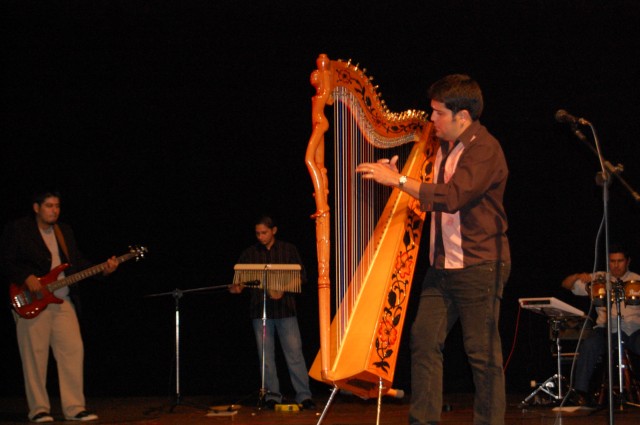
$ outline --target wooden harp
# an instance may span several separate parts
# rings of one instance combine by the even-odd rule
[[[402,174],[427,182],[432,181],[436,147],[432,126],[425,112],[413,110],[397,113],[389,112],[365,72],[349,62],[330,60],[324,53],[317,58],[317,69],[311,73],[311,82],[317,91],[312,100],[312,132],[306,152],[306,163],[314,186],[317,253],[320,336],[320,350],[309,371],[310,377],[364,398],[379,397],[391,391],[398,352],[425,215],[420,209],[418,201],[397,189],[389,189],[355,175],[356,163],[392,157],[394,148],[406,148],[408,152],[399,156],[403,165]],[[333,125],[334,149],[325,151],[325,134],[329,129]],[[323,113],[329,104],[334,110],[332,122]],[[335,296],[331,296],[331,269],[335,272]],[[329,187],[329,173],[334,177],[333,193]],[[328,166],[324,156],[331,156],[334,161]],[[335,221],[331,226],[330,209],[334,211]],[[331,255],[331,244],[336,248]],[[332,312],[332,298],[335,302]]]

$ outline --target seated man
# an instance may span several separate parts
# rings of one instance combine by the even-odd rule
[[[606,306],[596,307],[597,317],[596,324],[589,337],[582,341],[579,347],[579,354],[577,358],[573,388],[578,395],[574,402],[581,405],[590,404],[589,390],[590,382],[597,364],[607,350],[607,316],[611,318],[612,332],[617,333],[617,305],[612,301],[611,315],[607,315]],[[627,348],[640,355],[640,305],[628,305],[623,300],[620,305],[622,340]],[[631,260],[628,253],[623,247],[616,245],[611,245],[609,255],[609,266],[612,283],[635,281],[640,280],[640,276],[628,269]],[[606,275],[605,271],[596,273],[576,273],[565,278],[562,283],[562,287],[571,291],[576,295],[587,296],[591,294],[591,286]],[[611,343],[615,346],[618,342],[615,334]]]

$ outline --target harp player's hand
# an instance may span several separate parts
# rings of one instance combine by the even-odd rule
[[[381,159],[374,163],[361,163],[356,168],[356,172],[361,174],[362,178],[367,179],[371,179],[386,186],[397,186],[400,175],[397,166],[398,158],[397,154],[390,159]]]

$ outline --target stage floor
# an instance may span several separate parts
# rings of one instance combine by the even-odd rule
[[[318,409],[314,411],[302,411],[280,412],[258,408],[253,400],[200,396],[186,397],[177,405],[173,399],[158,397],[100,398],[88,400],[89,408],[101,417],[95,424],[170,425],[215,425],[222,424],[245,425],[306,425],[317,424],[328,395],[324,398],[316,397]],[[509,406],[506,416],[506,425],[585,425],[606,424],[610,422],[609,411],[605,409],[595,410],[580,410],[573,412],[555,412],[552,405],[536,405],[521,409],[520,402],[526,397],[513,395],[509,397]],[[368,425],[377,423],[377,400],[362,400],[351,396],[337,395],[321,423],[328,425]],[[446,394],[444,403],[452,409],[443,413],[442,424],[472,425],[472,394]],[[390,400],[385,398],[381,407],[379,423],[385,425],[401,425],[407,423],[408,399]],[[0,424],[27,424],[24,400],[19,398],[0,399]],[[640,408],[632,406],[615,406],[613,418],[616,425],[640,424]],[[54,400],[53,416],[57,422],[64,422],[60,412],[58,400]],[[212,406],[217,406],[217,412],[210,411]]]

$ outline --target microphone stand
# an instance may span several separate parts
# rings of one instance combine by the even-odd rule
[[[265,266],[263,273],[262,309],[262,329],[261,340],[262,344],[261,349],[261,387],[259,391],[259,399],[258,403],[260,407],[266,406],[266,398],[268,391],[265,385],[266,375],[265,352],[266,331],[267,325],[267,312],[266,308],[267,300],[267,272],[268,268]]]
[[[269,264],[265,264],[263,271],[262,286],[263,284],[262,293],[262,316],[261,321],[262,325],[261,340],[261,387],[259,391],[258,407],[261,409],[267,407],[267,401],[266,397],[269,395],[281,395],[270,391],[266,386],[266,363],[265,356],[266,352],[265,345],[267,337],[267,319],[268,278]]]
[[[614,292],[616,307],[616,322],[617,338],[618,360],[618,372],[620,407],[622,409],[626,403],[624,390],[623,373],[623,364],[622,359],[623,355],[621,331],[621,312],[620,308],[621,304],[621,300],[623,300],[625,295],[623,283],[620,279],[616,279]],[[609,386],[612,386],[610,381]]]
[[[180,300],[184,294],[195,292],[211,291],[229,287],[231,285],[219,285],[214,286],[185,290],[177,288],[172,291],[146,295],[145,298],[148,298],[164,296],[172,296],[174,300],[174,314],[175,336],[175,365],[176,369],[175,380],[175,389],[174,400],[170,408],[170,412],[173,412],[176,407],[182,405],[189,405],[198,408],[207,409],[203,406],[199,406],[192,403],[186,403],[183,399],[180,387],[181,382],[180,371],[180,304]]]
[[[574,135],[589,147],[598,158],[601,167],[601,171],[597,173],[596,180],[597,184],[603,187],[603,201],[605,228],[606,262],[606,306],[608,318],[607,319],[607,342],[608,374],[609,383],[608,388],[609,424],[614,424],[613,411],[613,397],[612,386],[613,368],[611,310],[612,306],[611,298],[612,290],[612,285],[609,264],[609,226],[608,209],[609,193],[608,189],[611,182],[611,176],[615,176],[626,189],[635,201],[640,203],[640,194],[628,183],[620,175],[624,169],[623,165],[619,164],[614,166],[604,158],[601,152],[598,138],[594,126],[588,121],[582,119],[572,123],[571,128]],[[622,397],[623,386],[622,377],[621,328],[620,323],[621,319],[619,294],[616,291],[617,315],[618,348],[619,352],[618,359],[620,392]],[[578,128],[578,123],[589,126],[592,132],[594,140],[594,147],[590,144],[585,136]]]
[[[608,390],[609,424],[614,424],[613,409],[613,401],[612,380],[613,372],[612,349],[612,327],[610,318],[611,306],[611,299],[610,295],[612,290],[609,262],[609,220],[608,216],[609,186],[611,182],[611,175],[618,175],[623,166],[612,167],[610,163],[606,161],[601,152],[598,138],[596,134],[595,129],[591,123],[584,121],[591,128],[594,138],[594,142],[595,148],[589,144],[587,138],[578,128],[576,123],[572,123],[572,132],[594,152],[598,158],[600,164],[601,170],[596,177],[597,184],[602,186],[602,196],[604,216],[605,239],[606,277],[606,296],[607,322],[607,373],[609,381]],[[636,200],[640,199],[640,195],[637,199]]]
[[[594,135],[595,147],[591,145],[585,135],[577,128],[577,124],[573,123],[571,129],[575,136],[580,140],[598,157],[603,171],[597,174],[596,180],[600,186],[604,180],[604,176],[601,176],[601,173],[606,174],[607,170],[610,174],[606,177],[615,176],[622,185],[627,189],[631,196],[636,202],[640,202],[640,194],[620,175],[624,171],[624,167],[621,163],[614,166],[607,160],[602,155],[599,148],[597,136],[592,124],[588,123],[589,127],[591,128]]]

